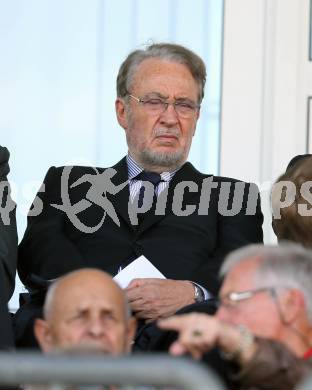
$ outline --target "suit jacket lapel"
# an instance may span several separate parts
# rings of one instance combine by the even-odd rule
[[[142,221],[138,229],[138,234],[143,232],[160,221],[167,216],[172,213],[172,205],[173,201],[174,191],[177,185],[178,184],[185,181],[191,181],[197,184],[198,189],[197,192],[193,192],[185,191],[183,197],[183,204],[191,204],[194,200],[198,200],[196,204],[198,206],[199,201],[202,182],[206,175],[204,175],[195,169],[191,163],[187,162],[181,168],[175,175],[169,184],[168,189],[167,203],[165,213],[161,215],[155,215],[155,213],[148,213]]]
[[[125,222],[132,227],[129,216],[128,207],[129,200],[130,196],[129,185],[128,183],[124,188],[114,195],[110,194],[107,195],[108,198],[112,203],[114,207],[117,214],[122,217]],[[112,181],[115,186],[117,186],[128,181],[128,173],[126,159],[125,157],[121,160],[114,166],[112,168],[116,170],[116,174],[113,176]]]
[[[170,205],[170,210],[172,210],[172,205],[174,193],[176,187],[179,183],[186,182],[194,182],[197,186],[197,191],[191,193],[188,189],[184,191],[183,199],[183,203],[186,204],[192,203],[194,199],[199,200],[202,183],[204,178],[208,176],[203,174],[194,168],[194,167],[191,163],[187,162],[176,174],[172,180],[169,187],[168,202],[169,207]]]

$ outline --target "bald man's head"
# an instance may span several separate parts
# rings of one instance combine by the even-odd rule
[[[135,329],[135,320],[131,317],[125,295],[121,289],[113,280],[111,276],[102,271],[94,269],[82,269],[68,274],[55,282],[49,289],[44,306],[44,320],[37,320],[35,324],[35,334],[43,351],[47,352],[58,349],[95,348],[107,353],[116,355],[129,352]]]

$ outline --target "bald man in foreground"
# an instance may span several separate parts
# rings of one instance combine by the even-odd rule
[[[35,334],[43,352],[48,353],[56,351],[70,351],[74,350],[83,351],[97,351],[116,356],[129,353],[136,328],[136,321],[131,315],[126,298],[122,290],[113,280],[111,276],[100,270],[86,268],[69,273],[52,284],[47,294],[44,307],[44,319],[37,319],[35,323]]]

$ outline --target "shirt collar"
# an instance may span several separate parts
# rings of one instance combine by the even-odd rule
[[[128,172],[128,176],[129,180],[135,180],[136,176],[141,173],[144,169],[141,167],[139,165],[133,158],[129,153],[126,157]],[[179,167],[179,168],[171,172],[164,172],[160,173],[162,181],[170,182],[176,173],[181,167]]]

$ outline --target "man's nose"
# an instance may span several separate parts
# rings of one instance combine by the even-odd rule
[[[103,334],[104,330],[103,325],[100,319],[96,318],[94,318],[90,320],[88,327],[88,333],[94,337],[99,337]]]
[[[174,104],[168,104],[167,108],[163,111],[160,117],[160,123],[168,126],[172,126],[177,124],[178,122],[178,115],[175,109]]]
[[[229,315],[228,311],[224,306],[220,306],[217,311],[215,315],[216,317],[217,318],[222,321],[227,321],[229,317]]]

